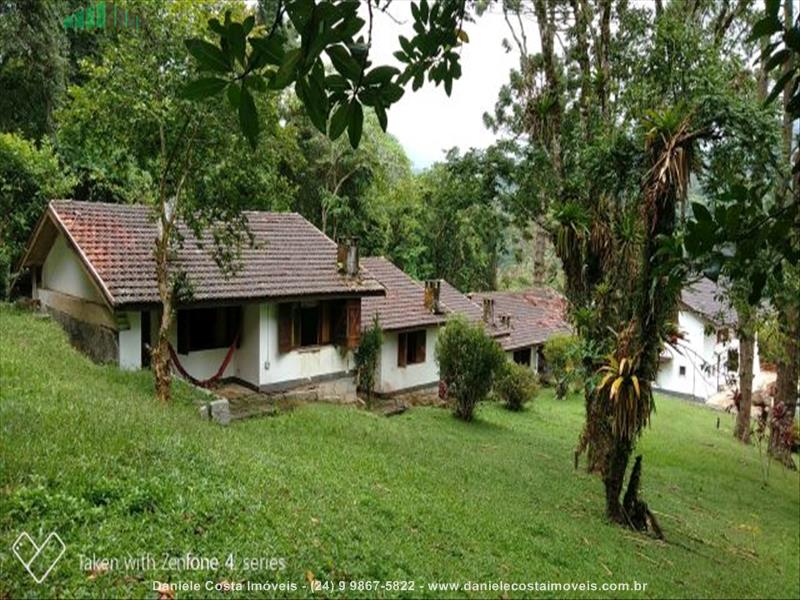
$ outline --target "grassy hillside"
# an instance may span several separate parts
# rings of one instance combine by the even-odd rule
[[[57,325],[2,305],[0,319],[0,597],[154,597],[152,581],[288,582],[299,589],[262,595],[309,596],[306,580],[412,580],[415,591],[343,592],[347,596],[442,596],[426,587],[431,582],[647,582],[646,593],[607,592],[608,597],[800,597],[800,508],[798,475],[773,464],[768,487],[762,487],[758,452],[733,442],[730,418],[705,409],[664,398],[640,447],[645,454],[644,495],[659,516],[669,542],[663,544],[603,523],[602,487],[597,478],[572,470],[572,451],[583,419],[580,399],[557,402],[545,391],[528,411],[515,415],[492,405],[481,409],[477,423],[462,424],[440,409],[415,409],[399,417],[385,418],[338,406],[309,405],[279,417],[243,422],[224,428],[200,420],[191,404],[193,390],[180,384],[174,404],[163,408],[152,399],[150,375],[96,366],[68,347]],[[39,542],[53,529],[65,540],[66,553],[43,584],[36,586],[10,551],[11,544],[23,529]],[[188,552],[203,558],[233,559],[236,569],[160,570],[163,556],[183,556]],[[151,552],[158,568],[86,569],[86,557],[125,559]],[[518,593],[484,592],[474,596],[515,597]],[[179,591],[177,598],[214,595]],[[224,594],[228,597],[259,595],[250,592]]]

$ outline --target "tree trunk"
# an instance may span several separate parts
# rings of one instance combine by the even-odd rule
[[[169,330],[172,324],[173,312],[173,292],[169,282],[168,259],[168,237],[163,235],[157,242],[155,255],[157,280],[162,309],[158,335],[152,354],[152,365],[155,381],[155,389],[157,398],[163,403],[169,402],[171,395],[171,359],[169,351]]]
[[[533,272],[532,283],[536,286],[543,286],[546,282],[546,263],[547,233],[538,223],[533,223],[532,227],[534,239],[533,240],[533,249],[532,266]]]
[[[630,444],[622,440],[615,440],[608,454],[607,467],[603,477],[606,499],[606,515],[608,519],[615,523],[626,525],[627,521],[620,498],[630,454],[632,449]]]
[[[738,332],[739,346],[739,403],[736,423],[733,435],[745,444],[750,443],[752,393],[754,350],[754,340],[749,322],[741,327],[744,315],[739,314],[740,327]]]

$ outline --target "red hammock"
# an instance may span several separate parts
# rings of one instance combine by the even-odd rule
[[[189,374],[179,361],[178,356],[171,343],[168,345],[171,359],[173,363],[181,375],[193,384],[202,387],[207,387],[219,380],[228,366],[231,360],[239,339],[238,332],[226,354],[226,355],[217,372],[209,378],[202,380],[198,380]]]

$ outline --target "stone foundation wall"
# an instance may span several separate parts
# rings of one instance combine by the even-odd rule
[[[81,321],[65,313],[51,307],[44,307],[46,312],[63,327],[67,334],[69,340],[72,345],[98,363],[117,363],[119,359],[119,349],[117,332],[102,326]]]

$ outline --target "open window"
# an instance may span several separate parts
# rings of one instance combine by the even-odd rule
[[[531,366],[532,352],[531,348],[522,348],[524,349],[519,349],[513,352],[513,361],[517,364],[529,367]]]
[[[177,317],[178,341],[178,353],[185,354],[189,352],[230,347],[240,332],[241,322],[241,307],[228,307],[187,309],[178,310]]]
[[[357,347],[360,337],[360,299],[308,302],[296,302],[282,303],[278,305],[278,338],[279,352],[284,353],[300,348],[311,348],[331,344],[343,346],[351,349]]]
[[[425,362],[426,358],[426,337],[427,331],[423,329],[409,332],[403,332],[398,334],[398,367],[404,367],[410,364],[416,364]]]

